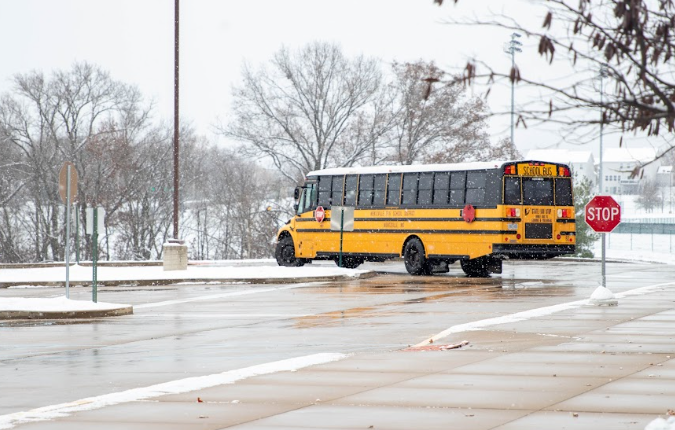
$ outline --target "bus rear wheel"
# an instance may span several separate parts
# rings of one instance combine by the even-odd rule
[[[363,258],[347,256],[343,256],[342,261],[342,266],[343,268],[354,269],[363,264],[364,260]],[[335,264],[339,266],[339,258],[334,258]]]
[[[296,267],[304,265],[304,261],[300,259],[295,256],[295,250],[293,240],[291,236],[285,236],[278,241],[275,252],[275,257],[279,266],[292,267]]]
[[[429,271],[430,266],[425,256],[425,252],[423,244],[421,240],[417,238],[413,238],[406,243],[403,252],[405,267],[409,274],[414,275],[422,275],[429,274],[430,270]]]
[[[472,277],[483,277],[481,278],[489,277],[490,273],[488,269],[487,260],[485,257],[480,257],[473,259],[463,259],[460,261],[461,267],[467,276]]]

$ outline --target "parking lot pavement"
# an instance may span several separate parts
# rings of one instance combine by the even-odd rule
[[[480,330],[459,331],[442,339],[442,344],[456,344],[464,340],[470,342],[461,348],[433,351],[396,351],[350,355],[345,358],[292,371],[272,372],[206,388],[116,404],[95,410],[73,406],[63,418],[21,425],[21,429],[101,429],[114,428],[137,429],[218,429],[228,427],[239,429],[446,429],[450,428],[514,430],[545,429],[642,429],[659,415],[663,416],[675,406],[675,284],[664,284],[643,294],[622,296],[618,307],[576,306],[558,312],[500,324],[486,325]]]

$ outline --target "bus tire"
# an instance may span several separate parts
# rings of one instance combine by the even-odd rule
[[[295,250],[293,240],[291,236],[285,236],[278,241],[275,252],[275,257],[279,266],[292,267],[298,267],[304,265],[304,261],[300,259],[295,256]]]
[[[347,256],[343,256],[342,261],[342,267],[345,268],[350,269],[354,269],[363,264],[364,260],[363,258]],[[334,260],[337,266],[339,266],[339,257]]]
[[[487,267],[487,261],[485,257],[481,257],[473,259],[462,259],[460,262],[462,269],[468,277],[480,277],[482,278],[489,277],[490,273]]]
[[[412,238],[405,244],[403,252],[405,267],[409,274],[414,275],[425,275],[429,270],[429,266],[425,254],[423,243],[419,238]]]

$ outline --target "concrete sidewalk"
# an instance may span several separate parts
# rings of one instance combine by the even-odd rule
[[[191,429],[349,429],[496,429],[501,430],[582,429],[644,429],[649,422],[675,408],[675,288],[668,287],[645,294],[621,298],[617,307],[583,306],[523,321],[491,326],[481,330],[456,333],[442,340],[444,344],[468,340],[469,344],[461,348],[442,351],[393,351],[374,354],[359,354],[339,361],[294,371],[268,374],[206,389],[136,401],[124,402],[94,410],[72,410],[53,420],[22,425],[21,429]]]

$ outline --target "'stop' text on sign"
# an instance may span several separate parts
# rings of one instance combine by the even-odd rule
[[[596,196],[585,206],[585,221],[594,231],[603,233],[610,232],[620,223],[621,215],[621,209],[619,204],[610,196]]]

